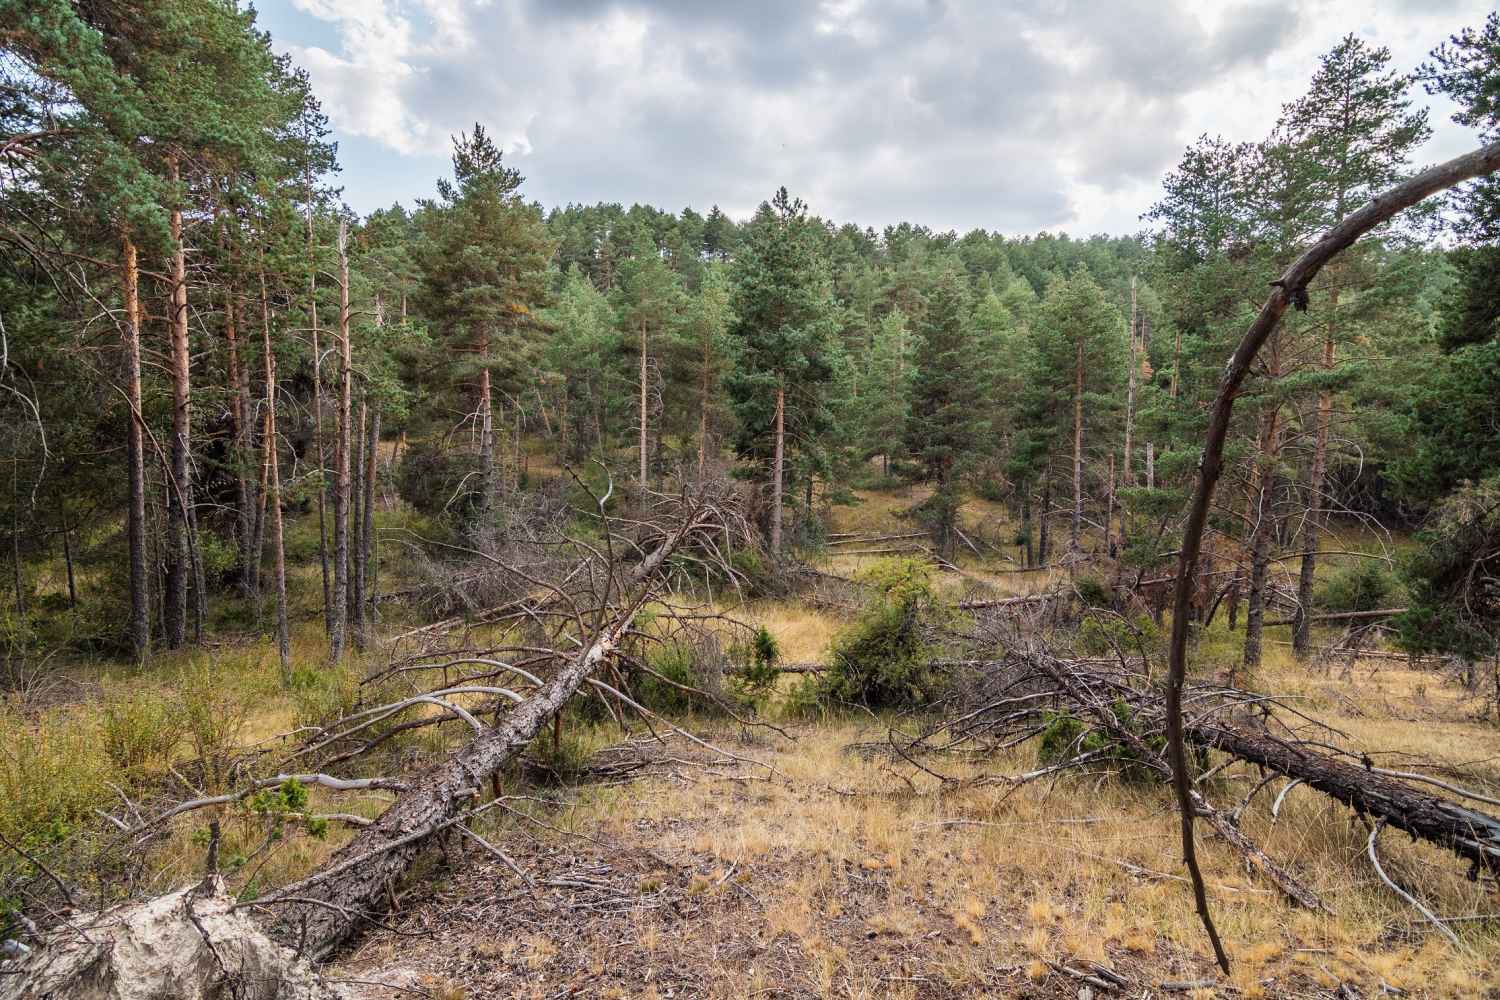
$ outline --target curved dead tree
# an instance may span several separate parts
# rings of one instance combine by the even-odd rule
[[[1182,711],[1186,666],[1187,634],[1203,535],[1214,491],[1222,469],[1223,452],[1234,401],[1263,345],[1275,330],[1288,307],[1307,309],[1307,286],[1326,264],[1369,232],[1425,198],[1472,178],[1488,175],[1500,168],[1500,141],[1427,170],[1378,195],[1354,213],[1339,221],[1272,283],[1275,288],[1232,355],[1210,409],[1209,422],[1193,500],[1189,508],[1179,559],[1174,595],[1166,705],[1166,739],[1181,823],[1182,851],[1193,885],[1196,907],[1222,969],[1228,973],[1229,961],[1208,908],[1206,887],[1197,863],[1193,833],[1194,805],[1186,751]]]

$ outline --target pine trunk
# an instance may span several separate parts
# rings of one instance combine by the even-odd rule
[[[250,410],[248,378],[239,356],[239,305],[232,282],[224,296],[224,329],[227,375],[231,392],[231,416],[233,424],[233,463],[236,486],[236,521],[240,566],[239,588],[243,599],[254,600],[257,588],[253,557],[253,531],[251,512],[254,501],[249,473],[251,458]]]
[[[783,523],[783,477],[784,455],[784,415],[785,393],[784,386],[777,382],[774,424],[774,447],[772,471],[772,499],[770,545],[771,555],[779,557],[781,550]]]
[[[1311,650],[1311,617],[1317,558],[1321,532],[1326,518],[1323,496],[1328,460],[1328,446],[1332,417],[1332,391],[1326,387],[1319,391],[1316,415],[1314,451],[1308,486],[1308,508],[1304,525],[1303,553],[1300,567],[1293,635],[1293,652],[1299,658],[1306,657]],[[1335,337],[1339,295],[1339,289],[1335,286],[1330,293],[1330,313],[1323,345],[1323,366],[1325,373],[1332,372],[1335,360]]]
[[[1275,467],[1279,449],[1279,412],[1273,404],[1263,418],[1257,460],[1256,486],[1253,505],[1249,511],[1251,522],[1249,586],[1246,601],[1246,635],[1242,662],[1246,670],[1255,670],[1261,663],[1264,624],[1271,541],[1274,535],[1275,521],[1273,506],[1276,482]]]
[[[137,249],[126,235],[122,240],[122,272],[126,369],[126,395],[129,408],[127,437],[128,491],[127,529],[131,610],[128,629],[133,653],[137,662],[144,661],[150,646],[151,618],[147,543],[145,459],[142,409],[139,280]]]
[[[360,648],[366,648],[371,641],[370,626],[376,583],[373,513],[378,472],[378,446],[381,420],[379,409],[371,405],[366,430],[362,511],[360,530],[360,590],[363,599],[357,611],[356,623],[360,637]]]
[[[172,283],[170,299],[170,344],[169,367],[172,383],[171,436],[166,550],[165,641],[169,648],[180,648],[186,640],[188,590],[192,567],[188,537],[188,508],[192,501],[190,476],[191,392],[188,301],[182,211],[175,205],[168,216],[172,247]],[[175,184],[178,180],[176,161],[169,162],[169,178]]]
[[[1132,276],[1131,287],[1131,307],[1128,334],[1129,342],[1123,460],[1121,471],[1123,485],[1128,487],[1133,485],[1132,466],[1133,437],[1137,380],[1139,368],[1137,353],[1138,308],[1137,304],[1136,279]]]
[[[362,392],[357,411],[358,415],[351,427],[350,557],[350,581],[347,610],[351,642],[356,650],[364,650],[364,638],[362,627],[365,571],[361,542],[363,518],[364,442],[367,417],[367,403]]]
[[[313,370],[313,430],[318,479],[323,485],[317,490],[318,544],[322,587],[325,634],[331,636],[334,628],[329,557],[327,540],[326,487],[327,458],[323,433],[323,401],[322,362],[316,291],[316,268],[313,261],[313,214],[311,180],[309,175],[308,182],[307,230],[306,249],[309,265],[308,290]]]
[[[1080,541],[1083,518],[1083,497],[1082,480],[1083,458],[1083,417],[1084,355],[1083,342],[1081,338],[1076,341],[1074,392],[1073,463],[1072,475],[1073,503],[1069,543],[1070,555],[1075,562],[1081,551]]]
[[[648,461],[648,345],[646,324],[641,322],[639,332],[639,485],[643,496],[647,487]]]
[[[268,297],[264,271],[260,275],[263,336],[265,391],[264,449],[266,454],[267,478],[267,502],[273,558],[277,650],[283,685],[290,684],[290,648],[283,519],[282,514],[278,450],[278,431],[276,415],[277,389],[276,364],[272,340]]]
[[[481,335],[479,350],[481,366],[478,404],[480,425],[480,478],[483,494],[479,507],[481,523],[487,526],[499,494],[499,481],[495,458],[495,440],[492,377],[489,365],[490,341],[487,328]]]
[[[334,517],[334,568],[331,601],[330,656],[336,662],[343,656],[347,637],[347,609],[349,586],[349,561],[350,443],[352,408],[352,356],[350,331],[349,280],[346,225],[341,222],[338,239],[340,298],[339,324],[340,370],[339,403],[335,452]]]

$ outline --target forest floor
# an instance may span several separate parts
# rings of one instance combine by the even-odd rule
[[[505,866],[473,852],[445,876],[417,882],[390,931],[374,931],[334,975],[425,990],[438,997],[1078,997],[1084,984],[1063,970],[1104,966],[1129,981],[1123,996],[1161,995],[1161,984],[1218,980],[1181,874],[1175,815],[1167,790],[1075,777],[1020,787],[993,785],[944,790],[936,779],[851,752],[852,744],[885,739],[883,723],[850,720],[811,722],[789,728],[792,739],[698,720],[692,732],[775,769],[728,763],[675,737],[637,780],[571,788],[544,809],[517,812],[486,831],[537,883],[532,892]],[[1244,814],[1242,829],[1325,898],[1335,916],[1293,910],[1209,833],[1202,852],[1215,912],[1236,964],[1224,984],[1186,995],[1255,997],[1496,996],[1494,927],[1467,922],[1464,953],[1456,953],[1378,882],[1364,855],[1366,829],[1351,812],[1308,789],[1293,790],[1273,822],[1269,811],[1278,783]],[[1257,678],[1374,751],[1399,750],[1425,761],[1471,762],[1468,768],[1500,783],[1500,737],[1459,694],[1419,672],[1365,664],[1346,676],[1315,674],[1278,662]],[[1390,837],[1381,844],[1386,870],[1444,915],[1485,914],[1495,908],[1452,856]],[[1021,772],[1035,765],[1034,749],[1020,748],[990,760],[935,764],[951,777]],[[1219,781],[1214,793],[1226,807],[1254,782],[1251,774]],[[399,996],[399,991],[363,987],[366,997]]]
[[[1303,786],[1289,792],[1275,818],[1270,807],[1285,782],[1274,782],[1244,811],[1242,829],[1332,906],[1333,915],[1294,910],[1209,831],[1199,832],[1214,911],[1235,962],[1231,977],[1218,978],[1183,880],[1174,805],[1166,788],[1071,774],[1014,788],[1003,783],[945,785],[933,776],[854,749],[916,722],[875,716],[787,719],[774,698],[765,717],[786,733],[693,715],[675,722],[740,759],[734,761],[674,735],[654,744],[611,727],[570,722],[559,761],[576,766],[601,750],[641,761],[641,769],[603,781],[507,782],[508,810],[489,814],[475,829],[507,853],[533,884],[473,846],[448,845],[411,879],[386,927],[373,929],[330,972],[363,996],[476,1000],[487,997],[1079,997],[1112,995],[1076,977],[1111,969],[1127,997],[1500,997],[1500,902],[1452,856],[1387,833],[1380,848],[1389,875],[1455,923],[1464,945],[1456,951],[1378,881],[1365,855],[1367,828],[1352,812]],[[124,782],[139,805],[182,790],[172,759],[213,759],[215,748],[257,746],[320,716],[358,677],[311,670],[314,680],[284,691],[270,649],[258,638],[159,661],[143,672],[80,665],[24,713],[0,704],[0,828],[23,829],[32,816],[120,809],[115,782]],[[1484,703],[1442,676],[1382,658],[1310,668],[1292,661],[1284,628],[1273,630],[1265,666],[1239,684],[1277,694],[1347,734],[1346,745],[1398,766],[1460,770],[1466,784],[1500,788],[1500,728],[1482,715]],[[230,888],[245,895],[301,876],[334,852],[350,833],[334,826],[326,837],[288,836],[266,850],[263,820],[245,817],[225,825],[222,855],[235,863]],[[786,662],[820,661],[846,618],[803,602],[757,600],[735,610],[775,634]],[[181,816],[135,877],[140,892],[182,885],[201,874],[203,817]],[[904,513],[923,498],[919,490],[863,491],[855,505],[834,508],[831,531],[881,534],[915,530]],[[948,597],[969,591],[977,578],[1007,594],[1045,589],[1053,573],[1014,573],[1014,560],[993,554],[936,577]],[[950,778],[1014,774],[1036,766],[1036,747],[1028,743],[988,758],[928,762]],[[1224,673],[1238,660],[1240,636],[1223,627],[1222,617],[1197,645],[1193,667],[1201,677]],[[999,506],[974,499],[964,508],[965,529],[995,539],[1012,533]],[[1244,767],[1223,773],[1208,790],[1215,803],[1228,809],[1260,779]],[[375,816],[389,800],[376,794],[328,798],[314,788],[311,807]],[[312,666],[323,657],[314,614],[302,614],[293,657]],[[854,576],[871,558],[829,554],[822,568]],[[153,743],[153,718],[172,707],[181,730]],[[1378,540],[1347,530],[1329,548],[1373,550]],[[294,589],[311,596],[318,583],[305,569]],[[1163,992],[1163,984],[1214,983],[1196,991]],[[444,745],[416,743],[409,753],[440,753]]]
[[[1076,976],[1103,967],[1122,978],[1121,996],[1263,997],[1500,996],[1494,975],[1500,944],[1487,919],[1459,922],[1465,950],[1457,953],[1379,882],[1365,856],[1366,826],[1349,810],[1304,787],[1288,794],[1273,820],[1274,783],[1243,814],[1244,831],[1330,903],[1333,916],[1294,910],[1210,833],[1199,833],[1214,909],[1235,961],[1231,977],[1217,976],[1181,872],[1175,808],[1166,789],[1070,775],[1048,783],[947,786],[929,775],[854,750],[914,721],[876,718],[785,720],[770,714],[787,736],[703,718],[678,722],[741,759],[730,762],[676,736],[634,777],[555,790],[495,823],[491,831],[536,885],[530,889],[504,864],[476,855],[411,892],[392,930],[373,932],[335,974],[425,991],[444,1000],[497,996],[884,998],[1107,996]],[[1380,658],[1310,670],[1273,641],[1262,671],[1240,683],[1277,693],[1348,734],[1348,745],[1409,763],[1461,765],[1491,788],[1500,783],[1500,732],[1465,692],[1430,673]],[[1388,872],[1443,915],[1494,915],[1495,903],[1450,855],[1390,836],[1381,845]],[[803,603],[759,601],[738,611],[776,634],[787,662],[818,661],[844,621]],[[855,506],[836,508],[831,530],[880,534],[913,530],[903,513],[922,499],[919,491],[862,492]],[[1052,573],[1006,573],[1006,561],[959,560],[964,572],[939,573],[939,585],[955,596],[979,579],[1010,594],[1045,589]],[[1036,765],[1036,749],[1027,744],[987,760],[927,762],[955,779],[1024,772]],[[1239,659],[1238,636],[1219,625],[1197,647],[1200,674],[1224,673]],[[1003,537],[1004,511],[977,499],[963,510],[967,529]],[[1209,792],[1226,809],[1254,785],[1260,775],[1232,768]],[[871,558],[833,554],[820,565],[830,572],[853,575]],[[1346,530],[1336,547],[1376,551],[1379,540]],[[361,986],[371,999],[401,992]]]

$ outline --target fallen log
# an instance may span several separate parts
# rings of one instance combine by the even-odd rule
[[[1218,751],[1318,790],[1359,813],[1445,849],[1470,862],[1472,876],[1482,870],[1500,876],[1500,819],[1414,786],[1413,782],[1450,787],[1421,775],[1404,776],[1374,766],[1367,758],[1347,751],[1349,760],[1323,742],[1304,742],[1277,736],[1264,724],[1249,723],[1250,712],[1271,713],[1277,703],[1271,696],[1212,685],[1189,685],[1184,694],[1193,709],[1183,728],[1187,742],[1203,749]],[[934,669],[960,661],[980,683],[979,708],[967,712],[960,721],[968,731],[1005,742],[1016,736],[1035,733],[1061,710],[1091,724],[1111,743],[1127,746],[1122,755],[1154,768],[1164,762],[1158,751],[1147,749],[1148,740],[1160,737],[1165,725],[1165,705],[1160,689],[1108,660],[1065,660],[1043,653],[1021,651],[1003,660],[933,661]],[[924,736],[907,747],[920,751]],[[1123,711],[1129,726],[1117,721]]]
[[[256,906],[279,907],[272,929],[279,938],[314,960],[326,957],[370,919],[386,910],[393,890],[433,836],[466,821],[487,782],[516,758],[557,714],[572,695],[616,652],[638,613],[652,594],[651,582],[680,548],[696,535],[724,530],[721,522],[702,501],[695,501],[677,526],[622,583],[621,598],[592,635],[545,684],[514,707],[495,724],[441,762],[406,780],[408,787],[384,813],[307,878],[260,898]]]
[[[1331,613],[1322,613],[1310,615],[1308,620],[1314,622],[1363,620],[1387,618],[1406,612],[1407,607],[1372,610]],[[1281,626],[1295,624],[1296,618],[1285,618],[1265,622],[1266,626]]]

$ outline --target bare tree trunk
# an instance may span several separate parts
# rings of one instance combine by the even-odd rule
[[[1051,472],[1050,468],[1044,471],[1044,475],[1039,518],[1038,537],[1038,549],[1037,556],[1039,565],[1046,565],[1050,556],[1050,517],[1052,501],[1052,489]]]
[[[698,463],[698,475],[701,480],[705,470],[709,433],[709,413],[711,401],[711,382],[712,338],[706,330],[701,341],[700,404]]]
[[[495,459],[495,445],[492,376],[489,366],[489,335],[487,329],[481,336],[480,350],[481,364],[479,398],[481,488],[484,492],[479,506],[483,522],[487,524],[499,493],[499,482]]]
[[[358,610],[356,622],[360,637],[359,644],[362,649],[369,646],[371,614],[375,599],[376,571],[373,518],[378,468],[378,448],[381,418],[379,409],[372,405],[369,410],[364,467],[362,518],[360,529],[360,590],[363,599]]]
[[[1311,650],[1311,617],[1317,557],[1321,532],[1326,520],[1323,496],[1328,460],[1328,446],[1332,417],[1332,390],[1324,386],[1319,393],[1316,415],[1314,451],[1308,486],[1308,508],[1303,529],[1303,554],[1300,568],[1293,636],[1293,651],[1298,658],[1305,658]],[[1324,339],[1322,363],[1325,373],[1332,373],[1335,361],[1335,337],[1340,290],[1336,285],[1330,292],[1330,313]]]
[[[276,632],[278,656],[283,685],[290,685],[290,648],[286,582],[285,552],[278,451],[278,432],[276,415],[277,387],[276,364],[272,341],[268,295],[263,266],[260,273],[265,387],[264,447],[268,472],[266,493],[273,553],[274,590],[276,607]]]
[[[356,420],[351,424],[350,563],[350,581],[347,610],[351,642],[356,650],[364,650],[364,637],[362,629],[365,572],[361,542],[363,519],[362,512],[365,452],[364,445],[368,406],[362,391]]]
[[[65,499],[59,496],[58,503],[65,561],[66,580],[69,599],[69,608],[77,608],[77,591],[70,535],[70,527]]]
[[[1107,500],[1106,513],[1104,521],[1104,530],[1106,546],[1109,558],[1113,559],[1117,558],[1118,554],[1113,526],[1116,494],[1116,475],[1115,458],[1113,454],[1109,456]]]
[[[643,494],[647,488],[648,462],[648,346],[646,323],[642,320],[639,331],[639,470],[639,486]]]
[[[352,357],[350,329],[349,282],[346,223],[340,222],[338,240],[340,299],[339,327],[340,351],[340,381],[335,456],[334,523],[334,569],[331,601],[330,656],[336,662],[341,659],[346,644],[348,623],[347,613],[349,584],[349,541],[350,462],[352,403]]]
[[[174,205],[168,218],[172,245],[172,283],[170,299],[170,343],[169,366],[172,382],[172,410],[169,472],[173,487],[168,491],[168,515],[166,548],[165,641],[169,648],[180,648],[186,640],[188,586],[192,568],[187,535],[188,507],[191,503],[190,461],[191,405],[190,355],[185,251],[181,208]],[[175,157],[168,160],[169,178],[174,185],[180,179]]]
[[[306,250],[309,266],[308,289],[313,365],[313,398],[314,444],[316,453],[318,477],[321,484],[317,492],[318,532],[318,547],[321,573],[325,634],[331,636],[334,630],[334,620],[332,612],[332,589],[327,538],[326,507],[327,483],[327,458],[324,439],[322,364],[316,294],[316,267],[313,260],[313,212],[311,178],[309,174],[307,185],[308,203],[306,217],[307,231]]]
[[[785,389],[778,380],[776,395],[774,426],[774,446],[772,470],[772,506],[771,517],[770,550],[773,556],[780,556],[783,525],[784,424]]]
[[[146,496],[141,376],[140,318],[138,257],[136,247],[127,235],[122,240],[122,272],[126,369],[126,393],[128,406],[127,455],[129,490],[127,517],[131,611],[128,629],[135,661],[142,662],[149,651],[151,626],[149,575],[147,552]]]
[[[1073,484],[1073,506],[1070,530],[1069,552],[1071,557],[1070,572],[1081,551],[1080,544],[1083,516],[1082,470],[1083,466],[1083,411],[1084,359],[1083,342],[1081,338],[1076,341],[1074,390],[1073,465],[1072,474]]]
[[[227,361],[227,374],[231,395],[231,416],[233,423],[233,462],[236,485],[236,520],[240,567],[239,585],[242,598],[253,601],[256,592],[255,561],[252,557],[253,541],[251,480],[249,474],[251,455],[250,411],[248,377],[239,358],[239,304],[232,280],[224,295],[224,333]]]
[[[1154,466],[1154,442],[1148,442],[1146,448],[1146,485],[1148,489],[1155,489]]]
[[[1248,512],[1251,519],[1250,562],[1246,612],[1246,634],[1243,655],[1243,664],[1246,670],[1255,670],[1262,660],[1263,633],[1271,544],[1275,531],[1275,516],[1276,464],[1279,458],[1280,426],[1280,412],[1277,404],[1271,403],[1262,418],[1257,453],[1256,486],[1253,505]],[[1272,335],[1267,347],[1267,379],[1273,381],[1280,376],[1279,332]]]
[[[1139,368],[1137,353],[1138,312],[1136,279],[1133,275],[1131,282],[1131,306],[1128,335],[1129,339],[1127,383],[1127,391],[1122,469],[1122,483],[1128,487],[1133,485],[1132,466],[1133,435],[1138,372]]]

